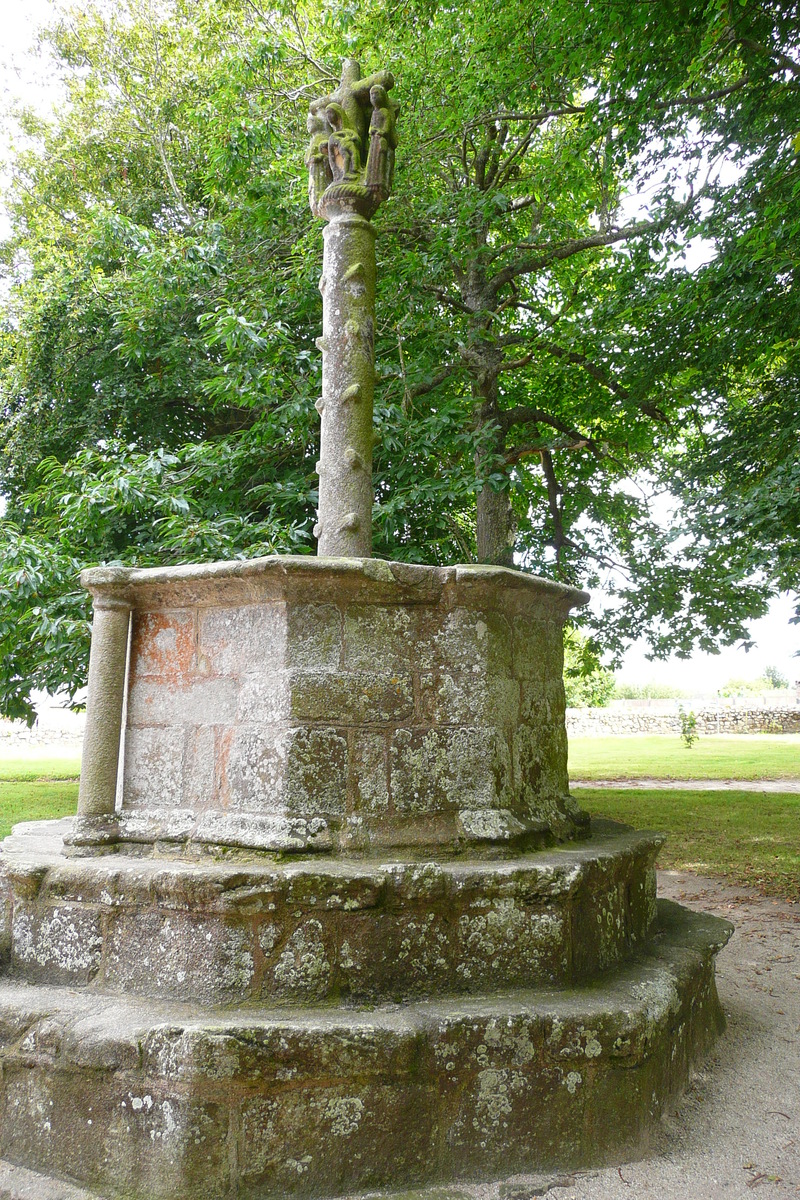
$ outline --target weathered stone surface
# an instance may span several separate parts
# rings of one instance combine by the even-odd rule
[[[34,1170],[65,1177],[118,1200],[212,1200],[321,1195],[373,1187],[505,1174],[514,1171],[595,1163],[639,1149],[666,1102],[686,1081],[689,1061],[707,1047],[722,1023],[713,983],[713,956],[731,933],[728,923],[661,903],[657,936],[631,963],[582,988],[517,991],[370,1009],[252,1009],[199,1016],[190,1006],[55,988],[0,983],[0,1154]]]
[[[12,967],[32,980],[45,979],[52,982],[66,981],[85,984],[98,973],[103,943],[103,933],[100,912],[77,904],[38,905],[24,901],[14,905],[12,925]]]
[[[103,1200],[95,1193],[90,1193],[84,1189],[5,1162],[0,1162],[0,1200]]]
[[[59,853],[61,842],[47,827],[68,831],[71,821],[27,825],[4,843],[0,880],[9,897],[12,967],[21,979],[97,986],[157,997],[193,997],[201,1004],[241,1004],[255,999],[308,1003],[347,997],[348,1003],[483,991],[489,978],[499,988],[575,983],[618,964],[646,940],[655,914],[654,857],[663,839],[608,823],[588,843],[496,861],[457,858],[446,862],[311,860],[285,863],[168,861],[115,855],[94,859],[65,859]],[[208,812],[193,835],[217,845],[237,836],[225,824],[230,814]],[[325,831],[286,824],[285,839],[320,838]],[[495,810],[479,809],[472,816],[496,819]],[[34,890],[29,867],[39,863]]]
[[[494,827],[499,848],[510,845],[509,829],[536,830],[539,841],[573,837],[581,828],[567,794],[562,688],[551,673],[560,669],[562,619],[582,595],[502,568],[413,567],[367,560],[283,559],[166,570],[116,570],[109,584],[87,572],[86,583],[102,601],[104,587],[122,588],[134,611],[123,794],[118,826],[77,829],[73,852],[109,851],[116,841],[180,841],[161,814],[170,811],[206,814],[199,849],[229,830],[231,846],[257,848],[283,853],[304,850],[310,843],[286,822],[324,820],[330,848],[365,853],[380,847],[455,850],[491,844]],[[510,813],[501,823],[458,817],[482,808]],[[126,814],[150,811],[152,822],[129,823]]]

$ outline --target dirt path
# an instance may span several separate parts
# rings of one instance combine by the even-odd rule
[[[678,1111],[664,1126],[651,1160],[618,1166],[549,1190],[553,1200],[632,1200],[640,1196],[663,1200],[737,1200],[757,1194],[763,1200],[800,1195],[800,907],[766,899],[753,892],[679,872],[659,873],[661,895],[729,918],[737,930],[718,960],[718,988],[728,1021],[727,1031],[699,1072]]]
[[[717,963],[718,988],[729,1026],[710,1057],[701,1065],[677,1112],[664,1122],[648,1159],[638,1162],[622,1162],[604,1170],[573,1175],[517,1176],[501,1184],[436,1189],[404,1194],[410,1200],[529,1200],[546,1195],[549,1200],[746,1200],[780,1200],[800,1196],[800,907],[764,898],[750,890],[679,872],[660,872],[659,893],[686,905],[728,917],[737,929]]]

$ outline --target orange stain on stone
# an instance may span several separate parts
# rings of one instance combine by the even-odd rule
[[[147,676],[158,676],[163,683],[181,683],[194,673],[195,659],[195,613],[186,610],[174,612],[151,612],[135,615],[131,659],[131,682]]]

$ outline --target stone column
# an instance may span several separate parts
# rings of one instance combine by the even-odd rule
[[[130,625],[132,606],[122,587],[107,591],[92,590],[94,606],[88,683],[87,716],[83,747],[78,806],[78,817],[100,817],[114,814],[115,806]]]
[[[346,59],[337,91],[311,103],[308,129],[312,136],[307,156],[310,204],[314,214],[326,220],[323,274],[319,283],[323,298],[323,336],[317,343],[323,354],[322,395],[316,404],[322,418],[318,520],[315,530],[319,555],[339,557],[370,557],[371,547],[375,287],[375,233],[370,218],[390,192],[396,143],[395,120],[400,107],[387,96],[395,80],[385,70],[362,80],[358,62]]]
[[[321,418],[321,452],[319,466],[319,495],[318,554],[339,557],[370,557],[371,541],[374,362],[375,232],[372,223],[357,213],[343,209],[331,218],[324,231],[323,304],[323,395],[319,406]]]

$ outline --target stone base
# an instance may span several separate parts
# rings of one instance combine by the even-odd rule
[[[139,859],[119,855],[75,860],[60,853],[72,820],[20,824],[4,843],[0,870],[0,956],[8,957],[11,976],[25,982],[82,986],[162,999],[192,999],[199,1005],[261,1003],[361,1003],[550,985],[561,986],[584,981],[624,961],[648,939],[655,912],[655,856],[664,838],[658,834],[637,832],[614,822],[596,822],[590,841],[506,860],[461,859],[442,862],[312,859],[278,864]]]
[[[589,985],[448,998],[369,1008],[244,1009],[200,1012],[189,1005],[8,981],[0,983],[0,1061],[2,1065],[0,1155],[16,1164],[87,1187],[112,1200],[271,1200],[288,1196],[317,1196],[446,1180],[504,1177],[513,1172],[594,1164],[640,1151],[666,1102],[684,1086],[692,1059],[705,1050],[723,1024],[713,979],[713,957],[730,936],[730,924],[662,901],[652,939],[631,962]]]

